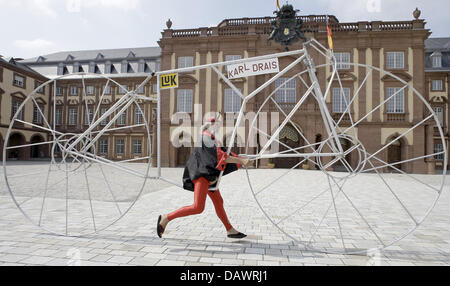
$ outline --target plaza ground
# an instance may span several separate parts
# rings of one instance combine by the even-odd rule
[[[170,223],[162,239],[158,238],[155,231],[158,214],[167,213],[192,202],[193,194],[161,181],[148,181],[142,195],[127,215],[117,223],[100,233],[69,237],[53,235],[30,223],[17,208],[8,194],[3,177],[1,181],[0,202],[0,265],[137,265],[158,266],[173,265],[177,266],[218,265],[280,266],[325,265],[450,265],[450,211],[449,177],[446,181],[443,192],[431,214],[414,232],[396,244],[378,252],[354,255],[330,254],[308,250],[302,245],[296,243],[277,228],[265,217],[254,198],[247,182],[246,172],[242,170],[224,178],[222,193],[230,220],[236,229],[249,235],[241,241],[228,239],[209,199],[203,214],[176,220]],[[273,191],[262,193],[259,202],[267,212],[274,213],[276,217],[284,217],[285,209],[293,211],[289,201],[282,207],[277,199],[288,199],[293,202],[303,200],[304,193],[295,192],[295,186],[304,185],[304,189],[313,191],[312,182],[317,181],[318,173],[301,170],[285,182],[286,188],[279,191],[290,196],[283,196]],[[328,233],[330,229],[337,230],[331,219],[323,231],[318,233],[316,246],[339,248],[340,238]],[[249,176],[263,185],[278,171],[258,170]],[[395,219],[381,218],[380,226],[374,230],[383,233],[383,229],[396,230],[401,227]],[[428,202],[418,195],[406,200],[407,206],[414,206],[412,215]],[[371,233],[361,230],[358,223],[352,221],[343,212],[343,223],[349,222],[355,229],[346,229],[350,234],[361,232],[361,238]],[[176,181],[181,181],[182,169],[163,169],[162,175]],[[406,180],[395,179],[404,189],[413,189],[418,186]],[[419,177],[432,185],[443,177],[435,176]],[[295,220],[281,227],[289,233],[296,233],[292,226]],[[353,238],[345,242],[357,244],[360,240]],[[124,174],[123,180],[133,180]],[[400,186],[395,192],[402,193]],[[396,186],[393,177],[391,185]],[[111,211],[105,207],[104,212]],[[17,164],[21,168],[26,165]],[[359,202],[355,195],[355,202]]]

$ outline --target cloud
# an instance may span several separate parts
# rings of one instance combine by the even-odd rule
[[[37,38],[38,39],[30,40],[17,40],[13,42],[13,46],[17,48],[26,53],[30,53],[37,54],[46,53],[50,50],[56,50],[58,46],[54,43],[45,39]]]

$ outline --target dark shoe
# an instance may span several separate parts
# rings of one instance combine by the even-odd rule
[[[239,232],[240,233],[227,235],[228,238],[237,239],[241,239],[246,237],[248,236],[244,234]]]
[[[162,239],[162,234],[163,234],[165,230],[160,224],[160,222],[162,218],[161,214],[158,219],[157,226],[157,233],[160,239],[161,237]]]

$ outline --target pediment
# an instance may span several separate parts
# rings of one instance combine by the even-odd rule
[[[78,105],[79,104],[79,100],[77,99],[68,99],[68,101],[67,101],[69,105]]]
[[[430,101],[432,103],[447,103],[448,99],[444,96],[440,95],[438,96],[433,96]]]
[[[357,79],[357,78],[352,72],[344,71],[339,71],[339,77],[341,81],[356,81]],[[327,80],[329,82],[331,79],[331,75],[330,76]],[[334,80],[337,80],[337,76],[336,75]]]
[[[111,104],[111,100],[109,99],[104,99],[106,98],[103,99],[101,104],[106,105],[107,105]]]
[[[197,84],[198,82],[199,81],[192,76],[190,75],[180,75],[179,83],[182,84]]]
[[[39,104],[41,104],[45,105],[46,103],[46,102],[43,98],[39,97],[40,98],[36,98],[36,102]]]
[[[397,77],[406,82],[410,82],[412,80],[412,76],[407,73],[402,71],[397,71],[399,72],[392,72],[393,75]],[[390,81],[393,82],[398,82],[398,79],[395,78],[388,74],[385,74],[381,79],[381,81],[386,82]]]
[[[19,91],[19,92],[12,93],[11,96],[20,98],[24,100],[25,100],[27,96],[23,93]]]
[[[64,105],[64,104],[63,100],[58,99],[56,102],[56,105],[61,106],[59,105]]]
[[[95,100],[93,99],[87,99],[87,103],[88,105],[92,105],[95,104]],[[85,104],[86,100],[83,100],[82,103]]]

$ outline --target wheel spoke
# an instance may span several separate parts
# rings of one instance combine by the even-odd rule
[[[311,244],[314,238],[321,226],[322,226],[323,222],[331,209],[333,205],[333,202],[331,202],[328,207],[321,219],[319,223],[316,227],[313,233],[308,241],[308,243],[307,245],[311,246]],[[332,187],[330,185],[330,187],[320,194],[319,196],[326,193],[327,191],[331,189],[332,191]],[[341,191],[337,191],[336,196],[335,198],[337,199]],[[341,188],[346,182],[347,181],[343,181]],[[337,185],[339,184],[334,182],[333,187]]]
[[[115,205],[117,209],[118,210],[120,215],[122,215],[122,212],[119,206],[115,196],[109,183],[107,179],[104,171],[101,165],[101,163],[99,166],[103,177],[110,193],[115,203]]]
[[[359,87],[357,91],[346,108],[346,109],[343,113],[339,120],[337,121],[336,126],[340,126],[339,125],[343,119],[345,115],[350,109],[351,105],[358,96],[362,88],[365,84],[370,75],[371,75],[372,71],[373,70],[369,70],[369,71],[366,75],[363,81]],[[345,100],[345,97],[344,98]]]
[[[90,206],[90,208],[92,219],[94,230],[94,232],[97,232],[96,226],[95,219],[92,202],[90,189],[89,182],[85,165],[85,163],[83,163],[83,166],[86,183],[87,187],[88,195]]]
[[[275,224],[278,225],[282,222],[291,217],[297,213],[302,210],[310,204],[322,196],[326,193],[327,193],[330,188],[329,186],[328,188],[323,191],[304,204],[299,208],[294,211],[290,214],[279,221],[279,222]],[[341,179],[337,181],[339,182],[343,180],[344,179]],[[334,188],[334,185],[333,186]]]
[[[39,219],[38,226],[41,226],[42,218],[43,214],[44,206],[46,199],[48,190],[48,186],[49,178],[51,170],[52,165],[50,163],[49,167],[46,180],[45,186],[45,190],[43,199],[41,207]]]
[[[328,176],[328,180],[330,187],[330,194],[332,198],[332,202],[335,213],[336,218],[338,225],[340,233],[341,240],[344,251],[346,251],[346,250],[342,228],[335,201],[335,198],[331,187],[330,176]],[[342,193],[343,193],[342,189],[334,180],[334,178],[332,178],[333,182],[337,185]]]
[[[441,190],[439,190],[432,186],[426,183],[411,175],[398,168],[394,167],[392,164],[390,167],[395,170],[402,174],[407,176],[424,185],[430,188],[439,193],[441,193]],[[372,159],[374,159],[382,163],[383,164],[389,165],[389,164],[375,156],[372,156]],[[366,151],[365,150],[366,155],[372,155]]]
[[[405,88],[409,86],[406,84],[400,89],[385,100],[379,105],[373,109],[363,117],[342,132],[343,133],[348,133],[346,132],[354,128],[372,114],[379,109],[387,102],[392,98],[398,94],[405,89]]]
[[[378,170],[375,169],[375,170],[377,174],[395,198],[400,204],[417,226],[418,224],[418,222],[411,213],[408,209],[400,199],[396,193],[394,192],[390,186],[378,171]],[[370,160],[369,163],[374,169],[374,166]]]
[[[376,233],[368,222],[359,210],[354,204],[343,190],[344,189],[340,188],[341,192],[349,203],[350,203],[352,207],[358,214],[368,227],[371,231],[376,237],[383,246],[386,246],[384,242],[381,239],[377,233]],[[332,179],[334,180],[333,177]]]
[[[446,153],[445,152],[445,151],[441,152],[440,152],[428,155],[421,156],[416,158],[410,159],[405,160],[387,164],[382,166],[376,167],[373,166],[372,168],[364,170],[362,173],[366,173],[374,171],[388,167],[392,167],[396,165],[400,165],[406,163],[408,163],[414,161],[428,158],[438,156]]]
[[[408,134],[413,130],[434,116],[432,113],[431,115],[426,118],[409,129],[392,141],[367,158],[366,157],[366,161],[370,159],[374,156],[375,156],[381,152],[386,149],[394,143]]]

